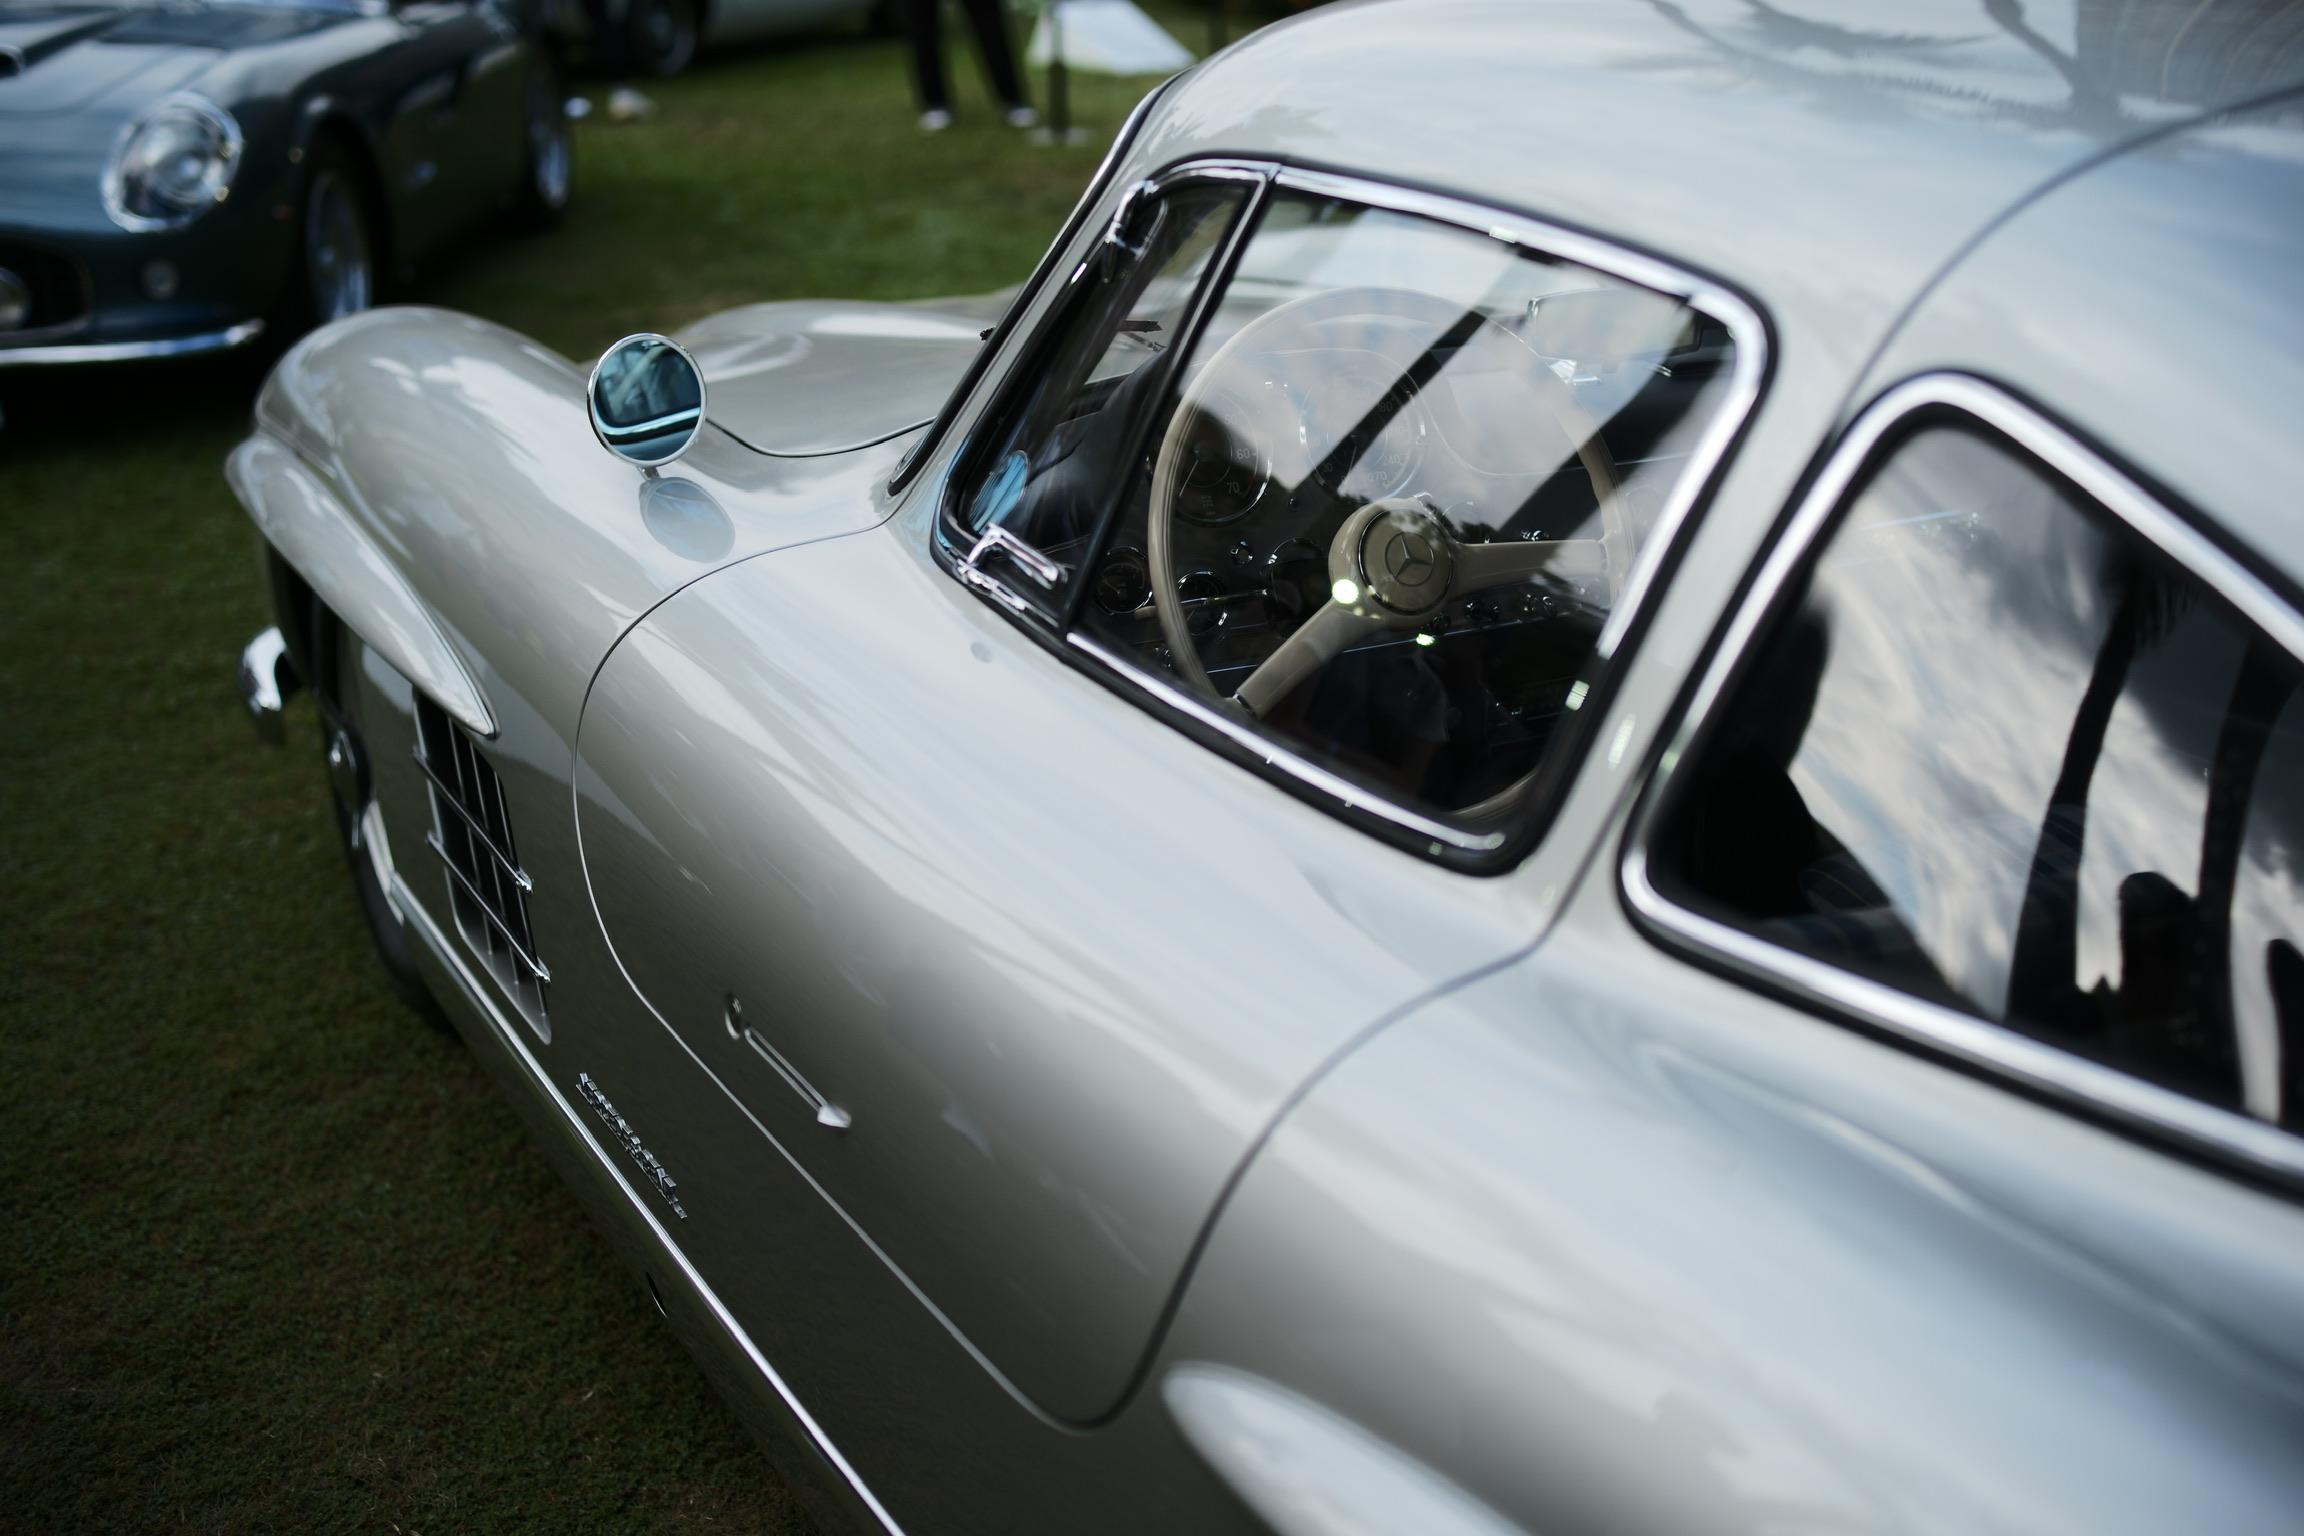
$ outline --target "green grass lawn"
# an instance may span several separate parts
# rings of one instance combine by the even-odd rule
[[[265,621],[247,523],[225,488],[220,465],[245,428],[257,370],[238,364],[67,382],[0,382],[0,969],[0,1528],[32,1530],[800,1530],[807,1524],[462,1049],[397,1006],[368,952],[328,815],[308,705],[292,722],[289,752],[265,751],[245,728],[230,678],[238,646]],[[896,298],[983,290],[1020,280],[1063,219],[1101,149],[1039,150],[995,123],[970,62],[955,59],[961,126],[936,140],[917,134],[895,43],[842,39],[716,59],[653,92],[661,112],[643,125],[582,125],[577,209],[553,236],[482,243],[402,296],[488,314],[579,358],[632,329],[670,329],[734,302],[812,294]],[[1079,79],[1076,115],[1107,138],[1144,83]],[[1195,12],[1155,6],[1193,46],[1205,38]]]

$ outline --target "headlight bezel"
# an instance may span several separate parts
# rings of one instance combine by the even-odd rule
[[[131,117],[115,138],[101,178],[101,191],[107,214],[120,228],[137,233],[182,229],[227,200],[244,158],[245,139],[237,120],[223,106],[195,92],[176,92],[154,101]],[[204,195],[188,200],[153,211],[153,194],[148,186],[131,186],[128,155],[141,137],[164,130],[172,122],[193,124],[207,135],[199,189]]]

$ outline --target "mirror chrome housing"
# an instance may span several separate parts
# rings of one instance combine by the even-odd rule
[[[641,333],[623,338],[607,348],[592,371],[587,386],[588,411],[593,431],[604,447],[624,460],[645,468],[660,467],[677,459],[691,447],[705,419],[705,389],[701,372],[691,355],[671,338],[655,333]]]

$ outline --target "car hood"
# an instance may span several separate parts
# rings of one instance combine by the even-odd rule
[[[54,116],[92,110],[128,111],[195,82],[226,53],[307,35],[352,20],[356,12],[341,8],[235,5],[159,8],[67,5],[37,6],[0,5],[0,119]]]
[[[930,422],[982,346],[985,332],[1007,308],[1011,294],[1004,293],[910,304],[805,301],[749,305],[715,315],[677,334],[704,372],[710,420],[756,451],[781,456],[804,457],[842,453],[885,440]]]

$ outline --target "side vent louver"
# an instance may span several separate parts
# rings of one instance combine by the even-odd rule
[[[467,733],[436,706],[420,698],[417,704],[419,739],[414,755],[429,784],[433,826],[425,841],[446,867],[451,903],[462,938],[543,1040],[551,1039],[545,997],[551,973],[537,957],[524,900],[533,883],[519,865],[500,782]]]

